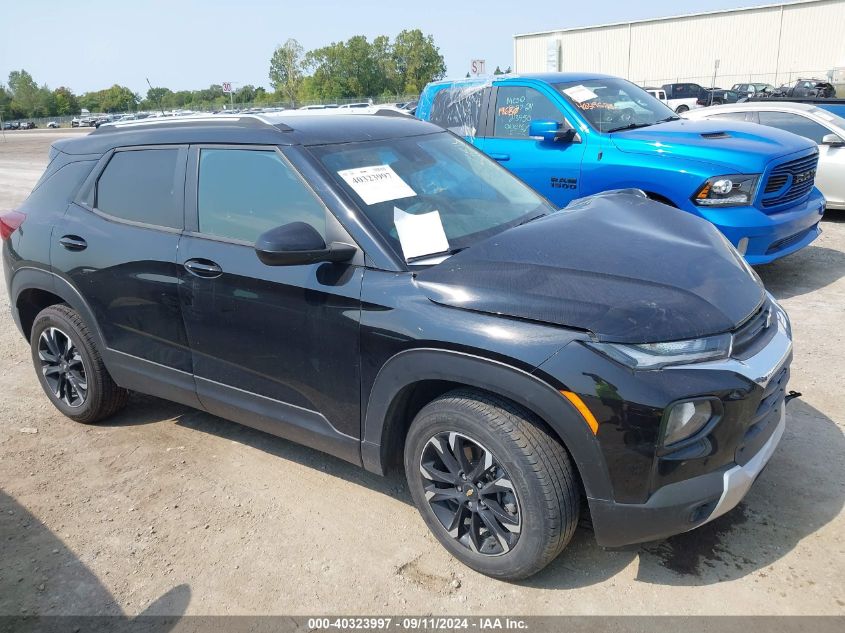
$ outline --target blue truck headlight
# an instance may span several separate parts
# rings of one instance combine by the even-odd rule
[[[737,174],[720,176],[710,178],[701,186],[692,199],[695,204],[701,206],[747,206],[752,203],[759,176]]]
[[[731,334],[725,334],[697,339],[641,344],[598,343],[592,342],[586,344],[605,355],[633,369],[655,369],[669,365],[700,362],[725,358],[730,355],[732,340]]]
[[[669,447],[693,436],[706,426],[713,417],[715,408],[710,400],[690,400],[674,403],[665,415],[665,422],[662,440],[663,446]]]

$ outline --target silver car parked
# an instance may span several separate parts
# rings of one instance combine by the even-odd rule
[[[687,112],[684,116],[691,119],[718,119],[722,118],[752,122],[770,126],[798,134],[814,141],[819,144],[819,161],[815,184],[821,190],[827,201],[827,208],[845,210],[845,119],[812,104],[787,102],[746,102],[699,109]]]

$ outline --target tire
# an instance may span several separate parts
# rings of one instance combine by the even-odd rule
[[[679,114],[686,112],[690,109],[689,108],[686,104],[681,104],[683,105],[679,105],[676,109],[675,112]]]
[[[471,390],[456,390],[437,398],[422,409],[412,423],[406,439],[404,460],[409,489],[415,504],[432,533],[453,556],[469,567],[488,576],[508,580],[523,579],[543,569],[564,549],[571,539],[579,520],[580,486],[567,451],[533,415],[507,400]]]
[[[117,386],[105,367],[88,328],[78,313],[65,304],[58,304],[46,308],[37,315],[33,324],[30,340],[33,364],[42,387],[53,405],[66,416],[80,423],[96,423],[112,415],[125,406],[130,392]]]

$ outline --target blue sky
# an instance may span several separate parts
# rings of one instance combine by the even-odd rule
[[[512,34],[751,5],[765,4],[765,0],[678,0],[571,2],[550,0],[422,1],[394,0],[168,0],[76,0],[29,0],[14,10],[6,10],[0,20],[0,83],[5,83],[10,70],[26,68],[38,83],[47,83],[52,89],[65,84],[77,93],[104,88],[117,82],[145,95],[147,77],[156,85],[179,89],[199,89],[228,79],[236,84],[270,85],[267,76],[271,54],[277,45],[289,37],[297,38],[307,50],[359,34],[373,37],[382,34],[393,36],[403,29],[418,28],[433,36],[445,58],[449,76],[464,76],[472,58],[486,58],[488,70],[512,64]]]

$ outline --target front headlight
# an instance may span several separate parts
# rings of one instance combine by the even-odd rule
[[[737,174],[709,178],[696,193],[692,199],[695,204],[701,206],[747,206],[752,203],[759,176]]]
[[[644,344],[627,344],[590,342],[585,344],[605,355],[633,369],[654,369],[670,365],[697,362],[727,358],[731,351],[732,337],[728,333],[705,338]]]

